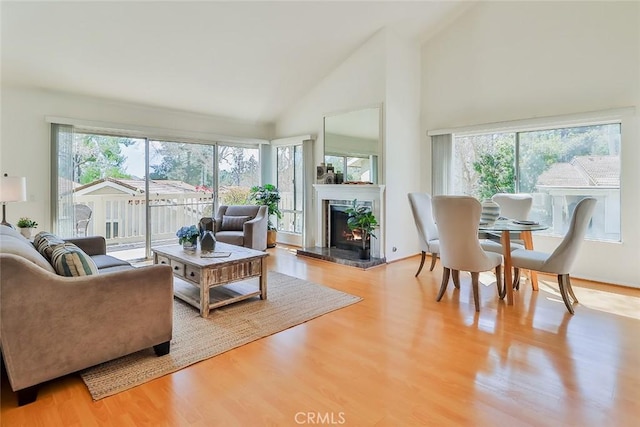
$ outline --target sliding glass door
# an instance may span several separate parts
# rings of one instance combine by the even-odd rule
[[[182,226],[196,224],[203,216],[213,216],[220,194],[220,202],[228,204],[247,204],[250,187],[260,183],[260,160],[258,146],[232,146],[213,143],[207,144],[111,135],[75,129],[71,126],[52,124],[53,181],[52,190],[54,231],[64,237],[98,235],[105,237],[109,254],[128,260],[150,257],[152,246],[176,243],[176,230]]]
[[[202,217],[212,215],[214,206],[216,150],[214,145],[210,145],[151,140],[149,144],[148,203],[150,246],[175,243],[177,239],[175,233],[180,227],[197,224]]]
[[[277,230],[286,233],[301,235],[303,227],[303,180],[302,145],[279,146],[276,150],[277,173],[277,186],[281,194],[280,208],[282,215],[277,224]]]
[[[110,246],[129,251],[140,244],[144,245],[146,232],[145,193],[145,139],[73,131],[71,127],[59,128],[56,189],[57,208],[54,213],[56,222],[54,229],[63,236],[77,236],[100,235],[105,237]],[[120,253],[123,258],[130,258],[131,253]]]

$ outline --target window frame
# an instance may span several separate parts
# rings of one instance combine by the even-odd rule
[[[625,139],[632,137],[625,132],[625,122],[632,120],[635,113],[635,107],[624,107],[615,109],[558,116],[554,116],[483,124],[457,128],[443,129],[428,131],[427,135],[431,137],[431,159],[432,171],[438,162],[435,141],[447,136],[450,138],[451,159],[443,171],[444,179],[431,179],[432,194],[453,194],[453,170],[452,163],[454,159],[453,148],[456,137],[465,137],[491,134],[514,133],[517,147],[519,140],[518,133],[553,130],[586,126],[616,124],[620,125],[620,174],[619,195],[620,228],[618,240],[589,237],[585,239],[610,243],[623,243],[624,228],[623,209],[624,195],[624,186],[622,181],[624,165],[622,152],[625,146]],[[516,176],[515,191],[519,191],[519,178],[518,152],[514,152]],[[559,237],[558,235],[549,233],[548,237]]]

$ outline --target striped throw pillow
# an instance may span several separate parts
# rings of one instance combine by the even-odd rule
[[[37,234],[34,238],[33,244],[37,251],[49,261],[51,262],[52,256],[53,247],[66,243],[62,239],[51,233],[43,231]]]
[[[98,270],[94,260],[78,247],[71,243],[64,243],[52,247],[51,263],[53,267],[59,275],[72,277],[98,274]]]
[[[221,231],[242,231],[244,223],[252,219],[252,216],[231,216],[223,215],[221,227]]]

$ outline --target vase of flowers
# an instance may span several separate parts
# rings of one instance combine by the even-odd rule
[[[194,225],[189,226],[184,226],[179,229],[176,233],[176,235],[179,239],[179,244],[183,244],[183,249],[186,250],[195,251],[197,248],[197,241],[200,234],[198,228]]]
[[[21,217],[18,221],[16,225],[20,228],[20,232],[25,238],[30,239],[32,234],[32,229],[37,227],[38,223],[35,221],[31,219],[26,217]]]

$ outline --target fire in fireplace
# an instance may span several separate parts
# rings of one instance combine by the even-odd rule
[[[356,230],[351,231],[347,225],[348,215],[346,212],[348,206],[330,204],[330,217],[329,224],[330,234],[329,247],[334,247],[342,249],[357,251],[362,247],[362,235]],[[369,248],[370,242],[366,242],[366,247]]]

